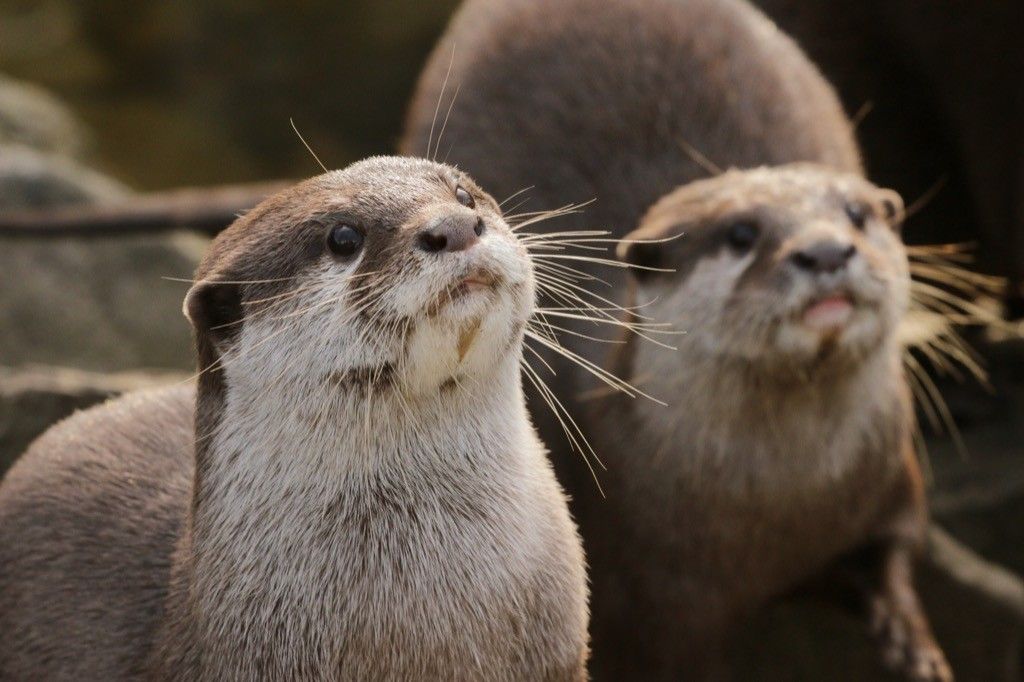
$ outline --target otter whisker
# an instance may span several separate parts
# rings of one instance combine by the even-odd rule
[[[567,282],[551,282],[548,275],[537,273],[537,282],[542,285],[542,291],[549,292],[553,290],[566,297],[574,298],[588,310],[597,313],[602,317],[612,320],[618,320],[616,316],[595,307],[574,292],[580,292],[610,306],[622,314],[630,312],[610,300],[577,285]],[[645,338],[655,343],[659,343],[655,339]]]
[[[507,210],[509,210],[509,214],[503,214],[503,218],[511,225],[509,215],[515,216],[517,214],[513,213],[519,208],[529,202],[529,196],[519,201]]]
[[[567,260],[589,262],[610,267],[625,269],[668,273],[675,272],[670,268],[661,268],[631,264],[616,260],[595,257],[570,254],[534,254],[532,258],[539,259],[544,259]]]
[[[433,160],[435,158],[431,155],[431,151],[436,120],[440,110],[441,104],[452,70],[454,64],[455,50],[455,45],[453,44],[448,67],[442,83],[432,120],[428,137],[426,152],[425,156]]]
[[[647,302],[631,306],[625,306],[620,310],[628,312],[631,315],[640,319],[653,320],[657,318],[640,314],[634,311],[649,307],[658,301],[657,297]],[[544,307],[543,310],[548,311],[578,311],[578,306],[571,306],[567,307]],[[605,312],[618,312],[620,309],[614,308],[605,308],[590,306],[591,309],[598,310]],[[670,326],[673,323],[662,323]]]
[[[596,276],[587,273],[577,268],[560,263],[556,263],[534,262],[535,269],[561,275],[568,277],[577,282],[583,282],[592,281],[600,283],[610,287],[613,286],[608,281]]]
[[[684,138],[680,136],[676,136],[676,141],[686,154],[706,172],[712,176],[716,176],[721,175],[724,171],[720,166],[712,161]]]
[[[853,130],[857,130],[861,124],[874,109],[874,103],[870,100],[866,100],[851,118],[851,127]]]
[[[606,230],[576,230],[574,231],[535,233],[528,233],[520,237],[520,241],[555,241],[568,244],[588,243],[627,244],[635,243],[650,244],[664,243],[680,238],[684,233],[678,233],[671,236],[653,239],[633,239],[609,237],[612,233]]]
[[[557,253],[569,251],[575,249],[585,252],[609,253],[609,247],[606,245],[594,245],[585,243],[567,238],[549,239],[540,239],[522,238],[518,241],[532,254],[553,252]]]
[[[568,411],[554,393],[530,365],[523,360],[521,364],[526,375],[558,420],[573,449],[580,453],[602,497],[605,495],[596,472],[590,461],[590,455],[603,469],[607,469],[593,450],[582,431],[572,418]],[[566,419],[572,424],[575,434],[568,426]]]
[[[506,204],[509,201],[517,196],[533,189],[536,185],[529,185],[513,193],[497,204],[499,208],[500,208]]]
[[[302,316],[312,311],[335,305],[342,301],[344,297],[332,298],[312,304],[304,308],[282,315],[270,317],[269,319],[274,321],[287,319]],[[344,292],[349,295],[372,289],[375,286],[372,283]]]
[[[531,330],[525,332],[527,337],[531,338],[546,346],[555,352],[572,361],[609,385],[619,388],[622,392],[631,397],[640,395],[662,406],[667,406],[667,404],[640,390],[594,363],[574,352],[562,346]]]
[[[281,316],[270,319],[278,320],[297,316],[296,313],[306,314],[320,308],[330,304],[336,304],[344,301],[344,297],[338,297],[313,305],[285,316]],[[254,351],[280,334],[291,330],[291,327],[283,324],[280,329],[269,334],[255,343],[250,347],[246,349],[250,354]],[[243,356],[233,349],[226,352],[216,361],[196,375],[197,377],[202,374],[222,366],[229,355],[237,359],[242,359]],[[349,319],[351,319],[363,309],[361,307],[350,312]]]
[[[568,204],[562,207],[542,212],[538,214],[530,213],[533,217],[520,222],[515,219],[522,216],[506,216],[506,220],[513,231],[517,231],[527,226],[555,218],[573,214],[580,213],[582,208],[596,201],[592,199],[588,201],[577,204]]]
[[[920,196],[905,208],[899,218],[904,222],[922,210],[936,197],[946,184],[948,179],[944,174],[928,189]]]
[[[622,339],[606,339],[585,334],[575,331],[565,327],[555,325],[545,321],[544,325],[547,329],[571,335],[576,337],[603,343],[615,344],[620,345],[626,343],[626,341]]]
[[[940,302],[950,307],[951,312],[960,312],[967,313],[973,316],[975,321],[989,323],[999,321],[994,314],[966,298],[947,291],[938,287],[919,280],[912,283],[912,287],[914,298],[919,301],[924,300],[935,302]]]
[[[316,162],[325,173],[329,172],[328,168],[323,163],[299,131],[292,117],[289,121],[293,130],[307,150],[309,152]]]
[[[930,420],[934,429],[941,431],[943,430],[953,439],[955,447],[963,457],[967,458],[967,450],[957,426],[940,391],[926,371],[910,353],[904,355],[905,364],[916,378],[934,409],[930,410],[926,409],[926,415],[931,415]],[[924,407],[926,403],[923,399],[920,403]]]
[[[562,312],[552,309],[538,309],[539,313],[553,316],[592,322],[598,324],[606,324],[623,327],[631,330],[643,330],[651,333],[664,334],[681,335],[686,333],[685,331],[673,329],[671,323],[636,323],[616,318],[611,319],[591,317],[581,314]]]
[[[960,287],[972,293],[980,293],[1001,294],[1005,288],[1006,283],[1004,279],[976,273],[965,268],[946,262],[939,261],[935,262],[911,261],[910,268],[912,274],[919,277]]]
[[[297,295],[301,293],[322,285],[320,282],[313,282],[301,287],[268,297],[247,301],[243,301],[241,305],[249,306]],[[365,273],[356,273],[346,276],[343,281],[349,281],[377,274],[382,271],[378,270]]]
[[[557,375],[556,371],[546,359],[538,351],[528,344],[523,343],[524,348],[534,355],[545,367],[552,375]]]
[[[435,156],[440,147],[446,127],[459,93],[462,84],[458,84],[456,88],[455,92],[451,100],[439,134],[435,149]],[[447,162],[447,158],[451,150],[450,148],[443,162]]]
[[[959,362],[962,367],[966,368],[979,383],[989,390],[994,390],[989,381],[988,374],[982,365],[982,359],[970,345],[959,336],[954,330],[950,329],[944,334],[935,338],[931,343],[937,350]]]
[[[284,282],[293,280],[294,276],[278,278],[257,280],[217,280],[213,279],[203,280],[198,280],[183,278],[178,278],[166,276],[161,276],[162,280],[192,284],[196,284],[202,282],[212,284],[227,284],[238,285],[261,284]]]

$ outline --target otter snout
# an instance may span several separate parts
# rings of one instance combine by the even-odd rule
[[[831,239],[825,239],[814,243],[804,248],[796,250],[789,256],[789,260],[797,269],[815,274],[824,273],[833,273],[844,269],[857,252],[857,247],[852,243]]]
[[[455,252],[467,250],[477,243],[484,230],[484,223],[482,217],[468,211],[445,215],[438,218],[422,229],[417,238],[419,248],[429,253]]]

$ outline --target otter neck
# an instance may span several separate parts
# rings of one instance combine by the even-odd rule
[[[307,478],[324,486],[344,484],[352,478],[391,474],[396,466],[427,468],[439,463],[449,467],[458,463],[436,459],[442,453],[503,453],[504,448],[475,449],[483,442],[513,441],[522,436],[520,425],[508,416],[522,414],[524,403],[516,358],[510,356],[499,361],[491,374],[457,378],[419,395],[403,394],[399,381],[366,382],[355,386],[338,386],[332,376],[284,381],[269,386],[227,377],[227,387],[220,393],[219,418],[209,434],[197,433],[198,485],[202,494],[245,480],[253,484],[282,484]],[[200,516],[205,499],[196,499],[193,512]]]
[[[239,553],[248,537],[263,554],[295,550],[296,539],[318,527],[323,533],[318,540],[330,545],[332,534],[339,532],[337,509],[366,497],[385,495],[399,505],[434,504],[438,495],[460,495],[449,483],[456,480],[490,486],[506,483],[524,470],[522,442],[530,436],[516,358],[503,359],[492,375],[463,378],[457,383],[438,387],[436,395],[401,396],[396,389],[336,391],[329,383],[297,384],[272,391],[239,383],[224,390],[218,423],[210,435],[197,434],[197,470],[188,544],[193,560]]]
[[[491,375],[463,378],[458,385],[438,387],[439,395],[413,397],[383,392],[375,399],[362,392],[334,393],[325,383],[279,387],[273,394],[227,383],[217,427],[210,436],[197,442],[197,481],[191,517],[176,558],[179,645],[192,660],[242,671],[269,656],[291,677],[311,661],[321,667],[338,665],[333,657],[348,634],[342,624],[355,618],[370,619],[365,632],[388,632],[386,624],[403,623],[411,604],[422,604],[426,577],[440,575],[453,556],[466,556],[469,541],[495,526],[494,519],[509,517],[508,497],[524,494],[539,452],[527,418],[515,354],[510,354]],[[271,642],[278,631],[306,633],[285,650]],[[378,581],[364,576],[407,576],[382,594]]]
[[[653,475],[663,475],[660,466],[670,473],[689,466],[707,477],[708,462],[724,471],[722,485],[739,481],[763,488],[791,485],[798,475],[803,480],[833,480],[858,462],[852,452],[862,449],[866,433],[884,433],[887,438],[898,436],[906,419],[904,386],[899,345],[893,338],[862,359],[853,371],[819,376],[809,372],[801,385],[787,378],[781,383],[773,375],[732,360],[702,358],[687,349],[686,358],[670,358],[673,369],[667,369],[664,357],[639,347],[627,362],[632,365],[627,376],[638,382],[646,376],[645,390],[655,396],[672,395],[673,403],[667,408],[641,400],[604,406],[604,410],[627,415],[632,424],[646,426],[635,430],[637,437],[650,440],[649,451],[658,453],[659,461],[646,463]],[[815,453],[812,460],[793,457],[794,452]],[[685,452],[678,452],[677,443],[695,444]]]

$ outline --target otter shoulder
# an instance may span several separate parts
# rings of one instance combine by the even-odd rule
[[[163,606],[173,550],[187,509],[192,476],[192,429],[195,387],[174,387],[130,394],[74,415],[49,430],[34,443],[0,483],[0,632],[0,679],[123,679],[138,671]],[[65,639],[46,636],[51,632],[77,633]]]
[[[108,492],[116,494],[131,485],[130,480],[142,485],[146,479],[160,481],[177,471],[191,465],[195,386],[173,386],[130,393],[89,409],[77,412],[52,427],[36,440],[14,465],[0,486],[0,511],[6,500],[19,491],[37,484],[43,485],[49,497],[67,494],[77,498],[97,492],[96,487],[112,487]],[[62,489],[62,483],[69,483],[68,489]],[[121,483],[114,483],[111,478],[121,479]]]

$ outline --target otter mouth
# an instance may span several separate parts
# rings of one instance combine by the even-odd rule
[[[801,311],[799,317],[801,324],[807,328],[825,334],[833,334],[842,330],[850,321],[857,309],[856,303],[852,295],[845,291],[835,291],[813,298]]]
[[[450,297],[453,301],[473,293],[483,291],[494,290],[497,286],[499,279],[497,275],[488,270],[479,268],[472,271],[460,279],[454,286],[449,289],[449,293]]]
[[[456,278],[452,284],[440,292],[427,307],[427,313],[429,317],[434,317],[440,314],[443,310],[480,294],[488,294],[496,290],[501,282],[501,277],[492,271],[484,268],[474,268]]]

